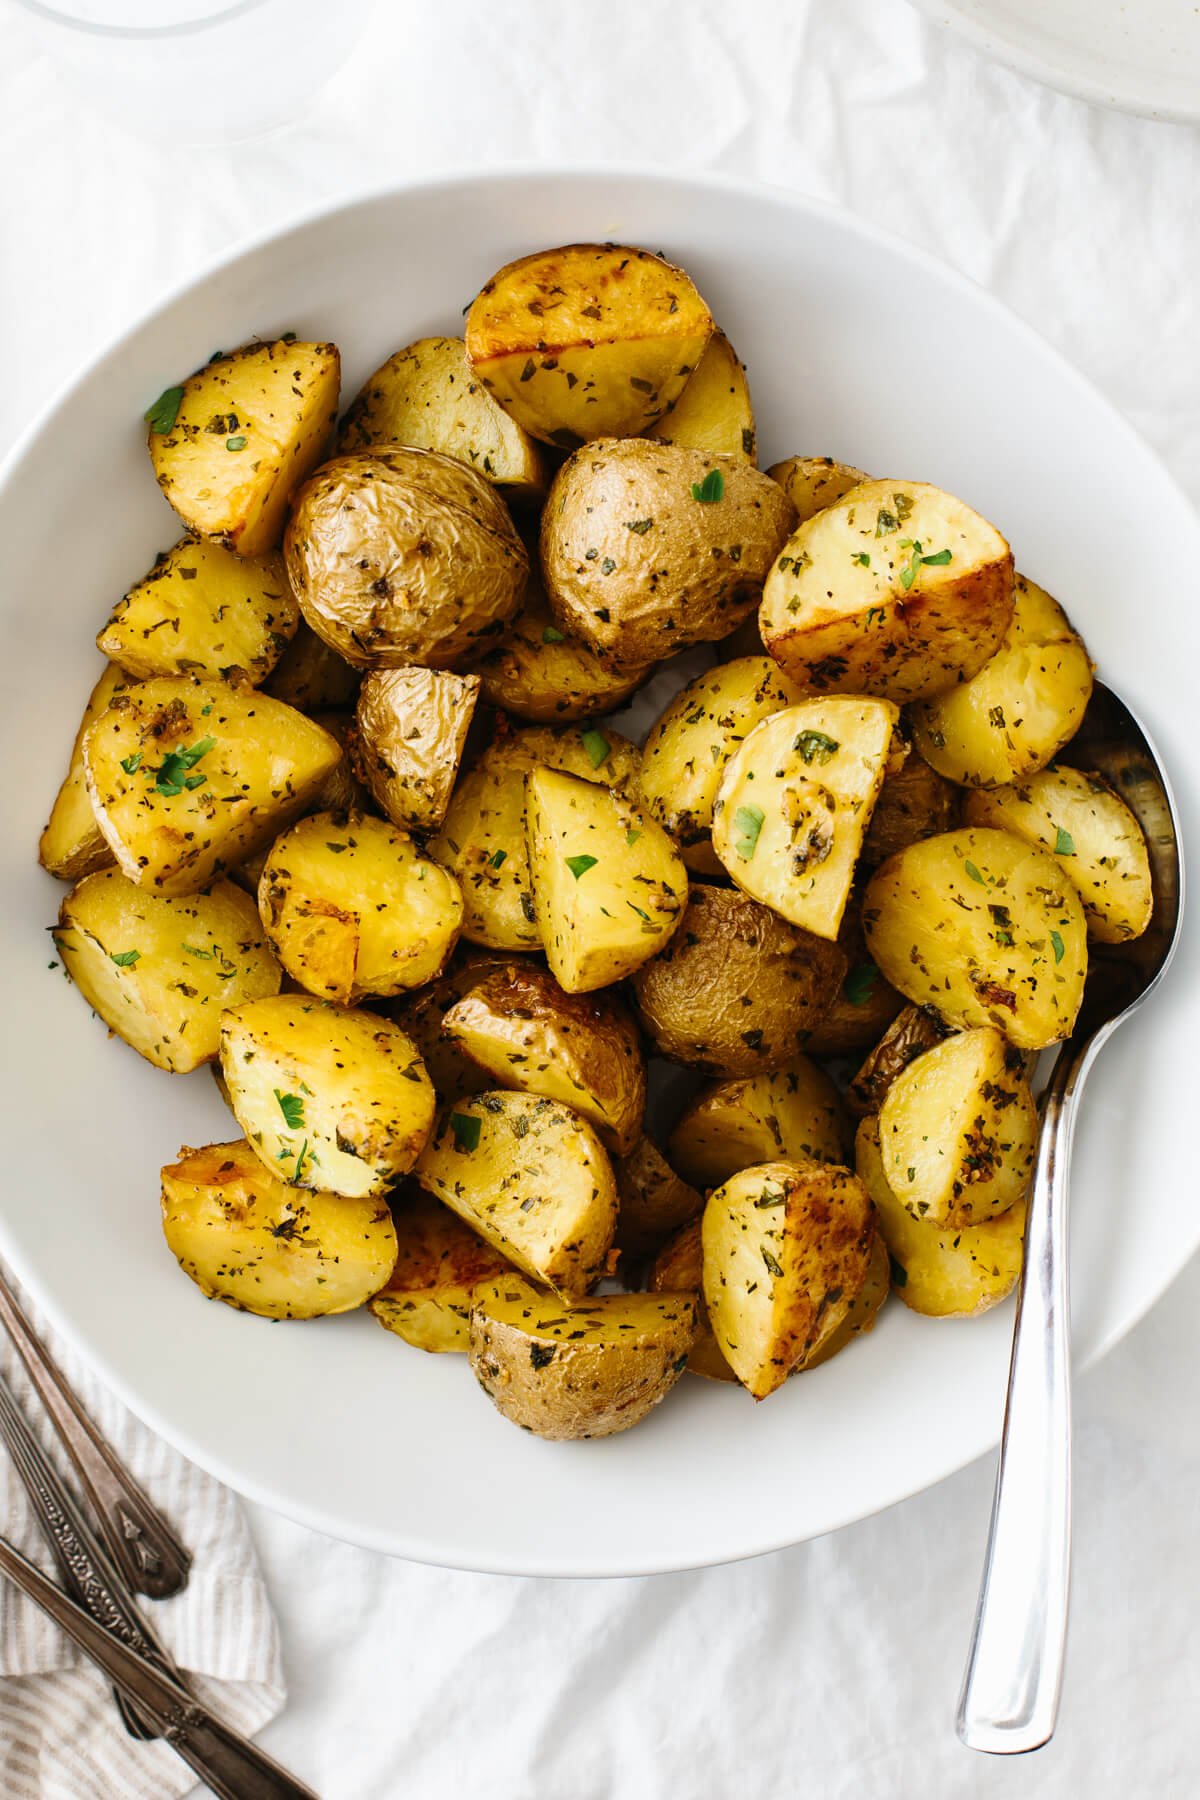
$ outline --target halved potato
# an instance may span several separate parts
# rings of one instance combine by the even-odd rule
[[[652,1139],[643,1135],[629,1152],[615,1161],[620,1207],[617,1238],[623,1256],[639,1257],[661,1245],[666,1235],[691,1220],[698,1219],[704,1204],[704,1196],[677,1175]],[[663,1286],[699,1286],[697,1281],[665,1282]]]
[[[352,1199],[297,1189],[269,1172],[245,1140],[180,1151],[180,1161],[162,1169],[162,1222],[167,1243],[183,1270],[207,1297],[270,1319],[298,1319],[345,1312],[361,1306],[387,1281],[397,1254],[396,1232],[386,1203],[375,1199]]]
[[[231,882],[219,879],[208,892],[184,898],[165,898],[135,886],[114,868],[87,875],[64,899],[53,937],[64,966],[87,1002],[109,1028],[156,1067],[181,1074],[217,1057],[222,1009],[278,993],[281,976],[252,900]]]
[[[526,779],[527,845],[536,921],[550,969],[567,993],[586,993],[625,978],[667,945],[683,914],[688,889],[686,869],[665,831],[648,813],[615,792],[561,772],[538,767]]]
[[[494,1086],[493,1078],[471,1060],[456,1042],[442,1034],[442,1021],[451,1007],[493,970],[507,966],[507,957],[461,943],[445,971],[421,989],[398,996],[386,1004],[387,1015],[394,1019],[415,1043],[439,1098],[453,1101],[465,1094],[481,1092]]]
[[[479,677],[417,667],[380,669],[369,672],[363,681],[356,712],[355,767],[379,807],[394,824],[407,831],[434,831],[442,824],[449,804],[480,689]]]
[[[1006,1298],[1017,1282],[1022,1264],[1026,1206],[1024,1199],[1002,1214],[973,1225],[957,1227],[915,1219],[893,1192],[885,1175],[879,1148],[878,1120],[869,1117],[861,1120],[856,1139],[857,1173],[870,1194],[878,1214],[879,1228],[889,1251],[893,1286],[909,1309],[931,1317],[970,1317],[986,1311]]]
[[[799,1374],[823,1364],[848,1346],[855,1338],[872,1330],[878,1315],[890,1292],[891,1284],[890,1258],[885,1239],[877,1227],[873,1233],[869,1264],[865,1281],[850,1303],[845,1316],[835,1328],[822,1337],[812,1351],[805,1356],[792,1373]]]
[[[147,412],[150,454],[157,480],[167,500],[191,530],[252,558],[279,547],[290,498],[322,457],[336,421],[341,362],[335,345],[281,340],[251,343],[216,357],[177,387],[168,388]]]
[[[356,702],[361,680],[361,671],[350,666],[341,656],[314,633],[301,617],[294,635],[264,685],[264,692],[310,715],[324,710],[352,708]]]
[[[847,1170],[830,1165],[770,1161],[741,1171],[710,1195],[704,1211],[702,1233],[704,1296],[718,1347],[740,1382],[759,1400],[774,1392],[801,1361],[839,1326],[868,1275],[875,1224],[870,1198],[861,1181]]]
[[[440,1128],[415,1165],[415,1180],[464,1219],[516,1267],[563,1296],[581,1297],[608,1271],[617,1215],[617,1192],[611,1164],[592,1126],[558,1101],[510,1091],[493,1091],[457,1101],[443,1116]]]
[[[694,1289],[698,1293],[697,1325],[686,1365],[688,1370],[707,1379],[732,1382],[738,1379],[722,1354],[716,1340],[703,1296],[702,1219],[698,1216],[682,1226],[659,1251],[650,1273],[650,1288],[656,1292],[676,1292]]]
[[[518,1278],[502,1278],[477,1288],[471,1313],[469,1353],[473,1374],[504,1417],[545,1439],[586,1439],[610,1435],[637,1424],[667,1393],[685,1368],[696,1325],[696,1294],[600,1294],[569,1307]]]
[[[475,663],[485,699],[519,718],[549,724],[585,719],[620,706],[645,681],[652,665],[617,671],[608,667],[588,644],[564,632],[553,619],[538,579],[532,578],[520,609],[491,648]]]
[[[756,431],[746,369],[723,332],[714,331],[682,393],[670,409],[646,434],[648,438],[716,454],[740,456],[752,464],[756,461]]]
[[[1054,858],[1003,831],[963,829],[921,841],[892,857],[873,877],[864,894],[863,919],[869,949],[887,980],[913,1003],[933,1006],[948,1023],[959,1027],[994,1025],[1018,1048],[1038,1050],[1069,1036],[1081,1003],[1087,967],[1086,926],[1079,896]]]
[[[803,1056],[787,1067],[773,1073],[714,1084],[703,1090],[686,1108],[667,1140],[672,1163],[696,1186],[710,1191],[749,1166],[775,1161],[844,1163],[850,1144],[850,1131],[839,1093],[827,1073]]]
[[[416,1189],[392,1209],[398,1237],[398,1254],[390,1279],[369,1302],[370,1310],[383,1326],[414,1347],[432,1353],[467,1353],[473,1292],[480,1282],[516,1274],[504,1258],[443,1204]]]
[[[326,813],[308,816],[277,839],[269,852],[259,885],[259,909],[276,954],[286,971],[309,992],[348,1005],[368,995],[390,995],[423,985],[441,973],[454,947],[462,921],[462,894],[454,877],[419,852],[411,838],[388,822],[360,814]]]
[[[49,818],[39,841],[39,861],[49,874],[72,882],[112,863],[113,855],[100,829],[87,789],[82,747],[90,726],[106,712],[114,696],[130,685],[130,678],[117,666],[109,664],[91,691],[72,749],[68,771],[58,791]]]
[[[964,820],[969,826],[999,828],[1052,854],[1079,893],[1092,939],[1105,943],[1121,943],[1140,935],[1150,923],[1154,902],[1149,854],[1141,828],[1130,808],[1099,775],[1062,765],[1042,770],[1018,785],[970,791],[964,801]]]
[[[505,266],[485,284],[468,311],[464,335],[470,366],[505,412],[533,436],[567,448],[598,437],[635,435],[646,430],[679,398],[713,331],[713,317],[685,272],[647,251],[611,244],[576,244],[530,254]]]
[[[273,669],[296,631],[300,614],[278,551],[251,558],[238,555],[215,542],[187,535],[169,551],[160,555],[151,571],[123,597],[97,638],[98,649],[138,679],[184,674],[227,680],[242,676],[257,687]]]
[[[907,1005],[891,1022],[858,1070],[846,1089],[846,1105],[858,1117],[878,1113],[893,1082],[916,1059],[941,1042],[946,1037],[946,1027],[930,1009]]]
[[[960,822],[962,798],[957,788],[931,768],[915,750],[910,749],[898,767],[890,767],[877,798],[861,850],[861,861],[874,867],[911,843],[955,828]]]
[[[901,703],[941,692],[974,676],[1000,644],[1013,614],[1013,568],[1010,548],[997,530],[964,503],[928,484],[868,480],[799,526],[780,552],[765,583],[759,621],[764,644],[788,674],[809,691],[876,695]]]
[[[138,885],[169,896],[195,893],[269,841],[305,808],[341,758],[341,748],[328,733],[291,708],[251,690],[181,677],[160,677],[118,692],[84,735],[83,758],[88,791],[100,828],[124,874]]]
[[[738,886],[801,928],[828,939],[837,939],[867,825],[885,774],[897,713],[893,704],[879,699],[833,698],[806,701],[777,713],[754,728],[728,761],[714,807],[713,849]]]
[[[342,751],[342,758],[328,774],[308,802],[308,810],[314,812],[372,812],[376,810],[373,798],[356,778],[351,758],[354,735],[353,715],[342,712],[316,711],[308,716],[338,743]],[[252,895],[257,896],[262,873],[271,846],[269,842],[260,846],[231,870],[231,876]]]
[[[784,489],[796,510],[799,523],[803,523],[840,499],[851,490],[870,479],[864,471],[827,457],[808,457],[798,456],[786,459],[771,466],[766,473]]]

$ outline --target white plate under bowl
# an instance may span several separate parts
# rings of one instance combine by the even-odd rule
[[[402,1556],[488,1571],[600,1575],[658,1571],[748,1556],[835,1529],[929,1485],[992,1446],[999,1433],[1011,1309],[968,1323],[921,1320],[893,1302],[870,1337],[758,1407],[737,1389],[686,1378],[647,1422],[624,1436],[570,1446],[539,1442],[501,1420],[458,1359],[413,1352],[364,1315],[303,1324],[268,1323],[204,1301],[165,1249],[158,1221],[158,1169],[180,1147],[230,1136],[230,1123],[206,1071],[171,1079],[107,1036],[57,970],[46,934],[63,890],[35,866],[34,851],[97,660],[90,641],[113,601],[179,531],[150,475],[140,414],[160,390],[220,347],[289,328],[342,345],[347,397],[389,351],[422,334],[457,330],[463,305],[497,266],[524,250],[575,239],[617,238],[663,250],[687,265],[751,369],[764,463],[791,452],[829,453],[872,470],[939,483],[968,499],[1007,532],[1022,568],[1058,595],[1085,632],[1101,670],[1146,717],[1169,763],[1192,842],[1198,833],[1195,671],[1200,664],[1200,615],[1193,592],[1200,531],[1188,504],[1129,426],[1037,335],[980,291],[903,243],[807,199],[714,179],[588,172],[455,179],[401,189],[327,211],[239,253],[169,300],[93,363],[18,447],[0,484],[0,766],[6,771],[0,956],[6,987],[0,1090],[5,1117],[0,1251],[112,1388],[167,1439],[241,1491],[332,1535]],[[1200,1241],[1200,1212],[1188,1171],[1200,956],[1189,942],[1161,994],[1105,1054],[1086,1101],[1075,1175],[1075,1341],[1084,1360],[1104,1351],[1151,1305]]]

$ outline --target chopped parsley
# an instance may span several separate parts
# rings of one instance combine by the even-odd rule
[[[626,830],[625,837],[627,846],[632,847],[640,838],[642,834],[642,830],[632,829]]]
[[[140,750],[121,760],[121,768],[128,774],[133,774],[141,763],[143,753]]]
[[[754,854],[765,817],[763,810],[755,805],[744,805],[737,808],[734,817],[735,838],[733,848],[741,860],[750,860]]]
[[[245,449],[248,439],[243,435],[239,434],[226,439],[226,448],[227,452],[239,452]]]
[[[174,427],[184,395],[184,391],[181,385],[165,389],[142,417],[149,423],[152,434],[167,435]]]
[[[124,968],[134,966],[140,959],[141,953],[137,948],[117,953],[110,953],[110,959],[116,966]]]
[[[274,1095],[289,1131],[304,1127],[304,1102],[301,1096],[293,1094],[285,1094],[275,1088]]]
[[[593,727],[581,729],[581,742],[593,769],[599,768],[610,756],[611,748],[609,742],[601,731]]]
[[[499,869],[503,864],[507,856],[507,852],[503,849],[498,849],[488,860],[488,866],[494,869]]]
[[[478,1147],[481,1130],[481,1122],[479,1118],[458,1113],[451,1113],[449,1123],[455,1139],[456,1149],[470,1154]]]
[[[964,861],[964,870],[968,877],[974,881],[982,885],[986,885],[984,877],[974,863],[968,859]]]
[[[793,749],[799,754],[806,765],[812,765],[814,761],[822,764],[830,760],[840,747],[839,742],[816,730],[804,730],[794,740]]]
[[[952,560],[952,554],[948,548],[932,554],[924,554],[921,540],[915,540],[911,546],[910,560],[907,566],[900,571],[900,584],[905,591],[911,589],[920,566],[945,566]]]
[[[783,1274],[782,1267],[774,1256],[766,1247],[762,1245],[761,1250],[762,1259],[767,1269],[773,1276],[781,1278]]]
[[[201,960],[214,960],[214,950],[195,946],[182,941],[180,947],[183,952]]]
[[[705,504],[720,502],[724,496],[724,474],[718,469],[713,469],[708,472],[700,483],[691,485],[691,495],[694,501]]]
[[[871,559],[869,553],[863,552],[853,554],[852,561],[856,564],[868,569],[871,565]]]
[[[597,858],[590,855],[584,854],[566,858],[566,865],[571,871],[577,881],[586,873],[597,864]]]
[[[1061,827],[1057,827],[1054,849],[1055,854],[1061,856],[1072,856],[1076,854],[1075,842],[1071,834],[1066,831]]]
[[[1063,939],[1057,931],[1052,929],[1049,934],[1056,964],[1061,963],[1065,954],[1065,947]]]
[[[548,625],[543,629],[542,641],[545,645],[565,642],[565,634],[552,625]]]
[[[874,962],[866,962],[854,966],[850,969],[844,981],[843,988],[847,1001],[853,1006],[864,1006],[872,996],[879,971]]]
[[[208,736],[187,749],[169,752],[156,772],[155,787],[157,792],[169,797],[179,794],[185,786],[192,788],[199,786],[207,778],[203,775],[186,780],[187,772],[216,746],[216,739]]]

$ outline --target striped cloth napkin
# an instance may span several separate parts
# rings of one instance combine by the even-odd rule
[[[172,1600],[141,1602],[179,1666],[197,1677],[195,1687],[224,1718],[251,1735],[281,1711],[286,1696],[277,1626],[242,1508],[233,1494],[151,1433],[106,1391],[17,1289],[22,1307],[99,1429],[175,1527],[195,1557],[186,1589]],[[0,1577],[0,1794],[7,1800],[172,1800],[195,1789],[194,1776],[162,1741],[139,1742],[126,1735],[106,1681],[33,1603]],[[0,1531],[52,1576],[55,1566],[20,1479],[0,1445]],[[69,1482],[75,1483],[16,1353],[0,1332],[0,1363],[25,1413]]]

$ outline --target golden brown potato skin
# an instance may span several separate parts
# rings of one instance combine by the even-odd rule
[[[676,404],[644,435],[657,441],[682,445],[712,454],[740,456],[753,465],[756,460],[756,430],[746,370],[723,331],[715,330]]]
[[[864,471],[831,458],[795,456],[772,465],[766,473],[785,490],[797,510],[798,523],[803,523],[838,500],[849,491],[870,478]]]
[[[93,687],[74,741],[69,765],[39,842],[39,862],[49,873],[63,880],[74,881],[114,863],[113,855],[99,827],[87,790],[83,756],[84,739],[91,725],[106,712],[113,697],[131,683],[119,666],[109,663]]]
[[[419,667],[371,670],[363,680],[356,711],[352,757],[357,774],[385,815],[401,829],[421,832],[437,830],[445,817],[479,694],[479,677]]]
[[[702,1219],[698,1216],[682,1226],[663,1246],[650,1271],[650,1287],[655,1292],[695,1289],[699,1295],[696,1332],[687,1361],[688,1370],[709,1379],[730,1382],[737,1379],[718,1347],[702,1292]]]
[[[622,705],[650,673],[650,665],[617,672],[606,665],[589,645],[561,631],[552,616],[538,577],[533,577],[521,607],[500,637],[474,665],[486,700],[518,718],[551,725],[586,719]]]
[[[667,949],[641,968],[633,980],[639,1015],[660,1053],[713,1075],[742,1076],[779,1068],[797,1054],[805,1037],[825,1013],[845,973],[845,958],[837,947],[800,930],[737,890],[693,883],[681,925]]]
[[[296,494],[284,544],[288,574],[307,623],[348,662],[357,666],[394,668],[412,664],[444,669],[483,646],[517,609],[529,574],[528,556],[502,501],[484,477],[454,459],[432,451],[392,446],[338,458],[324,464]]]
[[[865,1051],[873,1045],[904,1006],[904,999],[885,979],[873,961],[864,936],[861,917],[861,894],[853,893],[847,907],[837,942],[847,962],[846,972],[824,1017],[809,1031],[802,1046],[805,1053],[820,1056],[840,1056]]]
[[[886,775],[877,799],[863,843],[861,861],[873,867],[914,842],[954,828],[960,823],[962,795],[953,784],[931,768],[915,750],[910,750],[900,767]]]
[[[505,1258],[446,1207],[419,1189],[413,1189],[392,1206],[398,1241],[398,1254],[390,1279],[369,1301],[369,1310],[384,1327],[413,1347],[432,1353],[467,1352],[473,1288],[481,1282],[514,1273]]]
[[[352,667],[333,649],[317,636],[301,617],[292,639],[263,686],[264,692],[309,715],[323,710],[353,708],[359,691],[361,671]]]
[[[623,1255],[638,1258],[661,1244],[666,1235],[691,1220],[697,1220],[704,1206],[704,1196],[676,1173],[653,1140],[643,1134],[629,1153],[617,1159],[615,1166],[620,1203],[617,1240]],[[666,1287],[699,1287],[698,1271],[695,1280],[657,1284]]]
[[[456,1042],[442,1033],[442,1023],[447,1011],[489,973],[508,966],[510,957],[470,945],[457,949],[446,971],[418,990],[383,1003],[385,1010],[415,1042],[440,1099],[453,1100],[490,1089],[494,1079],[470,1059]]]
[[[877,1113],[892,1083],[911,1062],[942,1041],[947,1032],[945,1026],[926,1008],[909,1005],[896,1015],[879,1041],[865,1059],[846,1090],[846,1103],[854,1114],[861,1117]]]
[[[734,629],[756,604],[763,581],[794,523],[794,509],[781,488],[743,460],[641,439],[600,439],[572,455],[556,476],[543,514],[540,547],[543,578],[552,611],[562,629],[588,643],[616,668],[628,668],[658,660],[693,644],[719,639]],[[692,496],[716,478],[721,496],[709,504]]]

